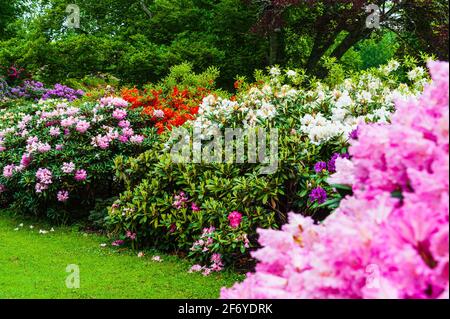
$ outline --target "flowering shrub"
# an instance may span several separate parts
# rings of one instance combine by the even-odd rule
[[[188,121],[195,119],[202,99],[214,89],[215,81],[219,74],[216,69],[210,68],[203,73],[199,74],[194,73],[190,64],[185,63],[173,67],[169,75],[154,86],[150,84],[145,86],[143,91],[136,88],[122,90],[122,98],[129,102],[132,109],[141,108],[144,116],[149,118],[160,134],[175,127],[181,126]]]
[[[94,204],[95,200],[114,196],[112,189],[117,186],[112,177],[113,157],[118,154],[126,156],[139,154],[149,148],[153,140],[152,134],[146,127],[147,125],[138,112],[126,110],[128,103],[120,98],[106,97],[95,103],[83,103],[75,104],[52,99],[42,100],[19,109],[12,119],[13,126],[0,126],[0,173],[1,197],[14,207],[23,212],[30,212],[38,214],[45,213],[51,217],[62,217],[59,215],[72,211],[82,211]],[[69,93],[62,88],[62,94]],[[114,115],[121,113],[120,117]]]
[[[35,81],[27,80],[25,80],[21,86],[14,87],[10,89],[10,97],[16,99],[21,98],[26,99],[30,99],[38,101],[47,91],[44,87],[43,83]]]
[[[150,118],[160,134],[166,130],[170,130],[174,127],[178,127],[190,120],[193,120],[198,111],[198,105],[207,91],[203,88],[197,88],[192,93],[188,89],[181,91],[175,86],[170,94],[164,95],[162,90],[152,90],[147,94],[141,95],[138,89],[124,89],[122,92],[122,97],[131,104],[131,109],[142,108],[142,113]]]
[[[337,173],[330,178],[333,183],[352,184],[354,194],[342,200],[339,207],[324,223],[316,224],[311,218],[290,214],[290,223],[284,226],[282,231],[270,230],[260,230],[260,244],[265,246],[253,254],[259,261],[255,274],[249,274],[245,281],[230,289],[223,289],[221,298],[448,298],[449,282],[449,102],[448,97],[449,63],[431,62],[429,66],[434,81],[419,98],[396,102],[397,110],[391,120],[393,124],[364,124],[359,127],[357,140],[352,141],[350,149],[351,160],[344,158],[336,158]]]
[[[25,69],[14,65],[9,66],[11,67],[1,67],[0,65],[0,78],[2,78],[3,77],[7,84],[12,87],[18,85],[31,76],[26,72],[26,70]]]
[[[269,192],[277,192],[275,181],[268,184],[264,177],[246,178],[240,175],[240,169],[227,165],[214,166],[218,178],[212,174],[213,170],[211,165],[177,165],[172,162],[169,154],[157,149],[165,145],[154,145],[154,149],[134,158],[126,159],[119,156],[115,159],[117,179],[124,181],[127,189],[110,209],[108,219],[111,231],[121,236],[128,231],[136,233],[138,246],[150,245],[162,250],[185,252],[194,260],[208,268],[212,265],[211,259],[214,254],[220,254],[223,265],[232,264],[242,259],[251,245],[250,240],[258,226],[266,228],[275,226],[275,214],[253,200],[265,196]]]
[[[318,98],[318,88],[306,90],[300,88],[301,72],[289,71],[284,74],[274,67],[268,77],[261,76],[253,86],[238,81],[239,93],[233,98],[227,99],[215,93],[205,97],[200,105],[196,118],[181,126],[191,133],[199,127],[206,131],[215,128],[223,132],[224,128],[279,128],[278,168],[272,175],[259,175],[263,164],[201,163],[175,163],[169,154],[171,146],[177,141],[173,134],[167,133],[160,135],[165,144],[154,145],[153,149],[135,158],[126,159],[119,156],[115,160],[117,178],[125,183],[127,189],[109,211],[108,222],[114,232],[122,235],[127,231],[137,232],[137,244],[142,245],[150,244],[160,249],[174,250],[187,252],[202,266],[201,270],[210,269],[212,254],[220,254],[223,265],[240,261],[256,243],[256,229],[278,227],[285,223],[288,211],[301,211],[317,220],[326,218],[346,190],[336,190],[325,182],[335,170],[337,158],[346,157],[350,136],[355,137],[358,132],[357,127],[367,121],[386,123],[391,115],[388,111],[381,121],[375,114],[381,108],[394,109],[392,101],[380,98],[374,95],[397,92],[401,86],[403,95],[414,95],[424,84],[398,84],[390,75],[384,80],[377,76],[378,70],[370,77],[382,87],[373,92],[372,104],[359,99],[342,106],[331,92],[337,92],[340,88],[330,88],[321,93],[328,98]],[[303,129],[303,118],[309,114],[317,115],[321,109],[324,118],[332,117],[335,108],[341,108],[345,114],[341,119],[352,118],[351,123],[345,130],[337,129],[335,133],[324,139],[316,139]],[[354,86],[351,96],[358,95],[356,77],[346,80]],[[206,228],[215,230],[205,233]]]
[[[42,97],[43,100],[52,99],[57,99],[55,98],[61,99],[65,99],[69,101],[72,101],[79,98],[85,94],[82,90],[75,90],[71,88],[64,85],[59,84],[55,84],[53,89],[46,90]]]
[[[41,98],[45,100],[50,99],[64,99],[70,101],[83,97],[84,93],[82,90],[76,90],[61,84],[55,84],[52,89],[45,88],[42,82],[31,80],[31,76],[22,68],[18,68],[12,65],[10,68],[0,68],[0,70],[5,69],[4,79],[0,73],[0,102],[6,101],[6,98],[11,99],[28,99],[36,101],[40,100]]]

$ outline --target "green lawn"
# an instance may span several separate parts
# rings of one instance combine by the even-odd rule
[[[142,298],[218,298],[221,286],[230,286],[242,277],[230,272],[212,275],[206,278],[200,274],[189,274],[190,263],[173,256],[160,255],[163,261],[159,263],[151,260],[155,253],[147,252],[145,258],[138,258],[137,254],[127,249],[121,251],[110,246],[111,240],[101,236],[79,232],[75,227],[55,228],[55,231],[47,234],[39,234],[40,229],[50,230],[48,226],[24,222],[24,227],[15,230],[22,221],[11,217],[0,211],[0,298]],[[80,289],[70,289],[66,287],[66,279],[70,274],[66,272],[66,267],[71,264],[78,265],[80,270]],[[103,242],[109,245],[104,248],[100,247]],[[30,229],[31,224],[34,228]]]

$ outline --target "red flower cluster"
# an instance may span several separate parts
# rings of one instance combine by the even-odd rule
[[[199,109],[199,105],[205,96],[210,93],[207,89],[200,87],[190,90],[185,89],[181,91],[175,86],[171,92],[164,94],[163,90],[144,90],[143,94],[136,88],[122,90],[122,98],[131,104],[131,109],[139,108],[143,108],[142,113],[146,116],[150,117],[154,124],[160,134],[167,130],[183,125],[186,121],[194,119]]]
[[[27,73],[25,69],[13,65],[9,67],[4,67],[0,66],[0,79],[3,75],[10,86],[18,85],[22,83],[23,80],[27,79],[31,79],[31,75]]]

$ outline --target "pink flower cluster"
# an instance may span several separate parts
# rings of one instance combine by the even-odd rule
[[[36,171],[36,176],[37,182],[35,186],[36,193],[41,193],[46,190],[47,190],[50,184],[52,184],[52,173],[49,169],[43,168],[39,168],[37,172]]]
[[[109,96],[111,97],[106,97],[101,99],[100,101],[100,105],[103,106],[111,106],[121,108],[125,108],[128,106],[128,102],[120,98]]]
[[[188,200],[188,199],[187,195],[183,192],[180,192],[179,195],[175,195],[174,197],[174,201],[172,205],[174,207],[177,209],[180,209],[185,207]]]
[[[126,237],[133,241],[137,238],[137,234],[130,231],[127,231],[126,233]]]
[[[79,182],[84,181],[87,179],[87,172],[85,170],[81,169],[75,172],[75,177],[74,175],[75,180]]]
[[[232,212],[228,215],[228,219],[229,221],[230,227],[234,228],[238,228],[240,225],[242,221],[242,214],[236,211],[233,212]]]
[[[69,198],[69,192],[64,190],[57,192],[57,200],[60,202],[66,202]]]
[[[260,242],[263,248],[253,254],[259,261],[255,274],[249,274],[246,280],[230,289],[222,289],[221,298],[425,298],[449,298],[449,109],[448,96],[449,67],[447,63],[431,62],[429,66],[434,81],[417,100],[399,102],[391,125],[366,124],[359,127],[357,140],[353,141],[350,150],[352,164],[338,165],[346,169],[353,182],[354,195],[343,200],[339,208],[324,223],[317,225],[312,219],[290,213],[290,223],[284,226],[282,231],[260,230]]]
[[[68,163],[63,163],[63,164],[61,168],[62,172],[68,174],[70,174],[74,172],[75,170],[75,164],[72,162]]]
[[[200,272],[205,276],[209,276],[212,272],[220,272],[223,268],[223,264],[222,257],[220,254],[216,253],[211,256],[210,262],[211,260],[211,265],[210,267],[204,266],[198,265],[200,264],[193,265],[189,271],[189,273]]]
[[[212,237],[215,231],[216,230],[214,226],[212,226],[208,228],[204,228],[201,236],[199,240],[196,241],[190,249],[192,251],[200,251],[204,253],[209,251],[214,242],[214,240]]]

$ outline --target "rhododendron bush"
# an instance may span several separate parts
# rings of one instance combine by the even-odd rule
[[[316,223],[310,218],[291,213],[289,223],[280,230],[260,230],[260,244],[264,247],[253,254],[259,262],[255,273],[249,274],[244,282],[222,291],[222,298],[448,298],[449,280],[449,102],[448,97],[449,63],[431,62],[429,66],[433,81],[419,98],[398,101],[390,123],[360,124],[357,139],[352,140],[349,151],[351,158],[336,158],[337,173],[331,177],[330,183],[353,184],[353,195],[345,197],[332,215],[322,223]]]
[[[99,199],[112,197],[117,186],[112,177],[113,160],[115,155],[135,155],[149,149],[155,135],[142,118],[139,112],[127,109],[128,103],[120,98],[106,97],[95,103],[86,102],[72,103],[66,100],[49,99],[26,105],[13,111],[9,111],[11,126],[0,125],[0,198],[1,202],[11,205],[21,212],[44,213],[53,218],[67,217],[68,213],[75,211],[86,214],[85,208],[90,207]]]
[[[358,125],[367,122],[388,123],[394,110],[394,98],[418,95],[429,80],[426,72],[421,72],[402,83],[398,74],[399,62],[392,61],[389,65],[354,76],[334,87],[315,82],[305,91],[304,75],[299,71],[289,70],[285,72],[276,67],[269,69],[269,74],[257,73],[257,82],[250,84],[240,81],[235,84],[238,89],[236,96],[229,98],[213,93],[205,97],[199,106],[196,118],[180,126],[190,134],[196,127],[206,131],[216,129],[222,132],[227,128],[277,128],[279,132],[279,145],[277,169],[271,174],[265,175],[259,173],[263,163],[251,164],[245,158],[243,163],[235,164],[235,153],[231,163],[175,163],[170,153],[171,148],[179,137],[166,131],[160,136],[164,142],[137,157],[128,159],[118,156],[115,161],[117,178],[125,183],[126,189],[109,211],[108,222],[113,232],[123,236],[128,231],[138,234],[133,244],[140,246],[151,245],[160,249],[186,252],[200,263],[197,271],[207,271],[221,263],[212,261],[213,254],[220,254],[222,263],[226,265],[239,263],[249,259],[243,258],[256,243],[256,228],[276,228],[285,223],[289,211],[300,211],[316,220],[324,219],[331,212],[329,201],[336,201],[340,196],[326,181],[330,174],[335,173],[339,158],[348,158],[347,151],[349,140],[356,137]],[[155,114],[156,108],[146,106]]]
[[[177,127],[181,126],[187,122],[195,119],[199,109],[199,106],[204,97],[212,92],[215,87],[215,81],[219,74],[218,70],[214,68],[208,68],[205,72],[198,74],[194,73],[191,64],[184,63],[171,68],[169,75],[156,84],[151,84],[145,85],[143,91],[136,88],[124,88],[121,93],[123,99],[129,102],[131,109],[141,109],[144,117],[149,119],[156,128],[159,134]]]

